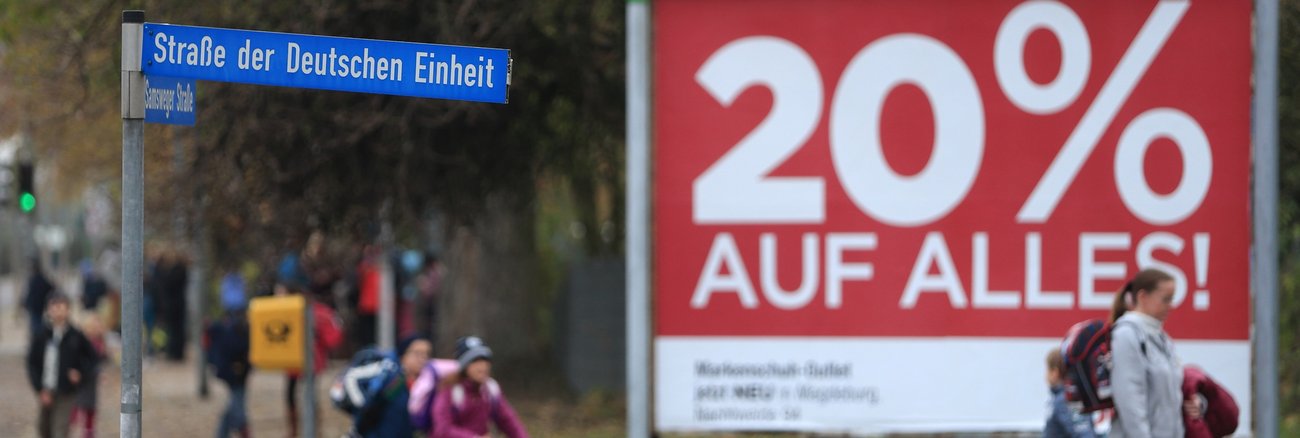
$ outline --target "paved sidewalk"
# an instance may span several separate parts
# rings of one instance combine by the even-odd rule
[[[203,438],[215,436],[217,421],[227,399],[225,387],[219,380],[211,379],[211,394],[207,400],[198,399],[194,365],[190,362],[173,363],[162,361],[147,361],[143,371],[144,394],[142,436],[147,437],[172,438]],[[25,377],[24,359],[27,333],[25,316],[16,319],[10,309],[0,304],[0,437],[11,438],[35,437],[36,399]],[[284,403],[285,376],[282,372],[264,371],[254,373],[249,383],[248,406],[253,435],[257,437],[288,437]],[[120,371],[116,364],[108,363],[100,376],[96,438],[119,437]],[[334,364],[318,381],[319,393],[320,437],[339,437],[348,428],[348,418],[328,404],[325,394],[327,383],[337,372],[339,364]],[[81,438],[81,433],[73,433],[73,437]]]

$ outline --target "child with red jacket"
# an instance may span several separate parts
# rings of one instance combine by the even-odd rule
[[[308,304],[311,308],[314,328],[313,369],[318,377],[327,364],[328,354],[342,344],[342,325],[338,320],[337,315],[331,307],[309,296]],[[299,427],[296,394],[301,370],[287,370],[286,404],[291,435],[297,437]],[[302,294],[306,292],[305,286],[297,281],[277,288],[276,295],[293,294]],[[306,388],[306,393],[315,398],[317,392],[317,388]]]

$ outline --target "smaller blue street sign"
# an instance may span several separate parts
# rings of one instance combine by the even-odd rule
[[[192,126],[195,124],[196,104],[196,90],[195,79],[183,79],[161,76],[145,76],[145,122],[150,123]]]

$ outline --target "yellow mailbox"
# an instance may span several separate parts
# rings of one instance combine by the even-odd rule
[[[299,295],[292,296],[262,297],[250,299],[248,315],[250,332],[250,361],[254,367],[265,369],[301,369],[304,362],[305,297]]]

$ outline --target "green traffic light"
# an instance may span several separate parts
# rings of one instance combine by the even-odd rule
[[[33,211],[36,205],[36,199],[34,195],[30,193],[23,193],[20,198],[20,207],[23,212],[28,213]]]

